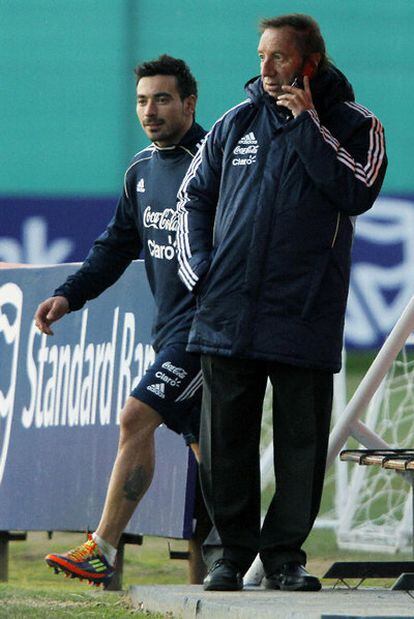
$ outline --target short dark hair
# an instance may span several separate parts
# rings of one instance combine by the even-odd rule
[[[144,77],[151,77],[157,75],[170,75],[176,77],[178,92],[182,100],[191,95],[197,96],[197,83],[188,66],[183,60],[172,57],[166,54],[164,54],[154,60],[144,62],[138,65],[134,70],[136,77],[136,83],[138,84],[139,80]]]
[[[319,70],[323,70],[327,68],[329,61],[326,50],[325,42],[322,36],[319,25],[311,16],[303,14],[289,14],[276,17],[262,19],[260,23],[260,30],[262,34],[267,28],[278,28],[289,27],[293,29],[295,33],[296,44],[303,57],[307,57],[313,53],[317,53],[321,54],[321,59],[318,66]]]

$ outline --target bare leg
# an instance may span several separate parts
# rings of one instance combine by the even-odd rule
[[[141,499],[149,487],[152,481],[155,461],[154,448],[154,431],[162,422],[162,417],[153,409],[136,398],[129,397],[121,414],[120,423],[120,434],[118,452],[114,464],[108,488],[104,507],[100,522],[96,531],[97,535],[116,548],[120,538]]]

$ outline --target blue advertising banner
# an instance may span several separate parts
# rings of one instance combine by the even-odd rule
[[[78,198],[74,197],[62,198],[0,197],[0,262],[37,264],[44,265],[83,261],[93,242],[105,229],[113,214],[117,203],[116,198]]]
[[[153,306],[142,262],[133,262],[116,284],[80,311],[69,314],[54,326],[54,337],[43,336],[34,326],[33,316],[39,302],[48,297],[57,285],[76,269],[76,265],[62,265],[46,268],[30,267],[0,270],[0,530],[93,530],[98,523],[118,443],[119,413],[126,398],[153,360],[154,352],[150,344],[150,334]],[[156,468],[153,483],[126,529],[128,533],[184,538],[191,537],[196,468],[192,457],[182,438],[162,426],[156,431]]]
[[[372,210],[357,218],[353,251],[353,264],[345,330],[346,347],[361,349],[378,348],[391,330],[414,292],[414,196],[380,196]],[[63,199],[0,198],[0,261],[15,263],[54,264],[66,261],[82,261],[95,238],[101,233],[112,216],[116,203],[116,199],[69,198]]]
[[[350,348],[379,348],[396,323],[414,293],[414,198],[392,197],[380,197],[370,211],[357,218],[353,252],[353,261],[350,290],[348,301],[345,330],[346,346]]]

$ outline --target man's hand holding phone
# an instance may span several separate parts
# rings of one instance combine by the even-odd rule
[[[295,85],[294,81],[292,85],[283,85],[282,88],[284,93],[277,98],[276,104],[288,108],[292,113],[295,118],[300,114],[306,110],[315,109],[313,102],[310,86],[310,80],[309,76],[305,75],[303,77],[303,89]]]

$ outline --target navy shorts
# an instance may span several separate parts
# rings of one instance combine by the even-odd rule
[[[153,363],[147,370],[137,387],[131,392],[131,396],[147,404],[160,414],[166,426],[179,434],[183,434],[187,445],[193,442],[198,442],[199,432],[202,385],[202,376],[199,355],[187,352],[184,344],[172,344],[160,350]]]

